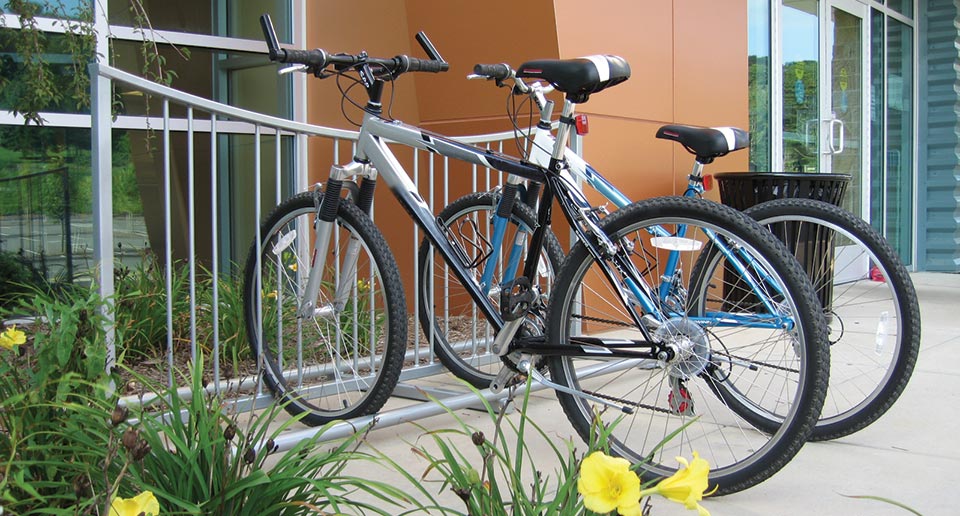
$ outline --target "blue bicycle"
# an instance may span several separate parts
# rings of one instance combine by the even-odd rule
[[[764,202],[745,211],[784,242],[791,253],[801,260],[828,316],[833,362],[826,402],[811,438],[820,440],[847,436],[874,422],[889,409],[908,383],[919,351],[920,325],[918,301],[907,271],[889,244],[867,223],[846,210],[815,198],[779,199]],[[536,221],[532,209],[537,190],[511,176],[501,189],[471,194],[457,200],[441,212],[438,218],[455,230],[469,224],[471,238],[462,244],[476,254],[474,266],[481,283],[493,293],[516,276],[516,268]],[[490,384],[501,365],[483,352],[483,329],[476,318],[457,305],[458,296],[447,297],[442,305],[421,307],[421,323],[429,332],[437,357],[457,376],[481,388]],[[712,303],[729,307],[746,299],[756,300],[733,271],[723,243],[709,235],[704,250],[692,265],[683,295],[677,295],[679,261],[685,256],[681,248],[664,252],[658,295],[664,302],[683,296],[701,312]],[[677,142],[696,156],[684,196],[700,199],[705,191],[704,166],[726,153],[745,148],[750,143],[746,132],[732,127],[708,128],[669,124],[659,129],[656,137]],[[528,96],[541,116],[529,146],[528,160],[547,167],[555,142],[549,125],[553,104],[544,97],[553,87],[526,83],[507,65],[477,65],[475,78],[491,79],[502,85],[511,83],[513,94]],[[631,201],[576,154],[566,149],[564,173],[578,183],[592,188],[618,208],[627,207]],[[536,275],[541,294],[548,293],[563,259],[551,233]],[[740,413],[760,429],[773,429],[779,419],[745,410]],[[798,188],[779,176],[769,176],[781,193]],[[430,247],[426,242],[420,249],[421,270],[426,278]],[[542,317],[531,316],[529,327],[544,327]],[[423,282],[425,297],[435,285]],[[653,228],[651,234],[667,234],[663,228]],[[469,334],[454,332],[463,326],[471,329]],[[729,334],[737,333],[735,324],[724,331]],[[710,333],[723,341],[718,329]],[[436,281],[446,281],[441,273]]]

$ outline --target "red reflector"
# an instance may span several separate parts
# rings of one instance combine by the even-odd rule
[[[587,114],[579,114],[575,116],[576,130],[577,134],[582,136],[587,134],[589,130]]]
[[[712,175],[703,175],[702,177],[704,190],[707,191],[712,190],[713,186],[713,180]]]

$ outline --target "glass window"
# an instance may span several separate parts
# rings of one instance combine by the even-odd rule
[[[90,129],[0,125],[0,196],[6,201],[0,205],[0,252],[4,262],[21,262],[35,279],[88,281],[95,268],[94,255]],[[143,130],[114,130],[113,135],[113,164],[114,250],[116,262],[136,268],[147,250],[160,258],[165,257],[163,143],[154,132]],[[198,164],[194,187],[196,203],[196,255],[205,265],[210,266],[213,210],[218,210],[220,253],[223,268],[243,262],[256,226],[253,209],[254,137],[243,135],[223,135],[218,142],[218,203],[210,204],[212,194],[209,168],[211,147],[209,135],[200,133],[194,137],[194,162]],[[171,136],[171,198],[172,252],[175,259],[186,259],[189,247],[185,229],[188,223],[188,172],[187,133],[173,132]],[[277,197],[284,198],[291,194],[293,142],[288,136],[282,142],[281,192],[276,192],[275,136],[265,135],[261,139],[262,209],[268,212]],[[2,276],[6,269],[0,268],[0,281],[13,280]]]
[[[266,13],[270,14],[276,27],[278,38],[283,42],[291,43],[290,16],[290,0],[284,0],[141,0],[137,2],[117,0],[110,2],[108,8],[108,18],[111,24],[129,26],[147,25],[141,21],[145,13],[152,29],[262,40],[263,36],[259,24],[259,15]]]
[[[77,128],[0,125],[0,195],[6,201],[0,205],[0,252],[16,256],[35,273],[35,277],[50,280],[88,279],[94,267],[92,210],[91,135],[89,129]],[[125,140],[115,134],[113,172],[115,217],[125,222],[123,227],[135,232],[142,217],[141,203]],[[117,244],[130,244],[124,233],[118,232]]]
[[[770,58],[770,3],[766,0],[748,0],[748,66],[750,153],[750,171],[771,171],[770,133],[771,107],[771,96],[770,83],[771,79]]]
[[[93,4],[93,0],[30,0],[29,3],[34,4],[38,9],[34,16],[89,20]],[[13,14],[13,11],[8,8],[6,2],[0,3],[0,13],[9,14]]]
[[[150,67],[146,67],[141,43],[132,41],[112,41],[112,64],[119,69],[142,76],[147,69],[147,76],[167,75],[171,70],[174,74],[170,85],[179,90],[205,98],[227,103],[234,106],[266,114],[284,117],[290,117],[290,74],[278,76],[275,68],[263,55],[217,52],[204,49],[189,48],[187,53],[170,45],[158,45],[163,64],[159,68],[155,60]],[[162,111],[161,100],[154,98],[148,99],[121,84],[117,84],[116,89],[123,103],[122,114],[159,116]],[[184,109],[171,107],[171,116],[185,116]]]
[[[817,172],[819,165],[819,82],[819,24],[817,0],[784,0],[782,9],[783,87],[783,134],[784,172]]]
[[[911,18],[913,17],[913,7],[914,5],[913,0],[887,0],[887,5],[891,8],[904,15]]]
[[[78,74],[87,75],[85,60],[78,60],[73,57],[67,35],[45,33],[42,38],[47,48],[41,59],[46,62],[52,84],[49,97],[44,105],[36,105],[39,111],[66,113],[89,113],[89,108],[85,102],[88,92],[86,81],[81,82],[79,93],[74,83]],[[12,110],[14,106],[22,106],[26,103],[34,102],[29,99],[34,92],[23,78],[24,70],[23,58],[16,48],[16,36],[19,31],[14,29],[0,29],[0,105],[0,109]]]
[[[886,79],[887,83],[886,143],[886,212],[885,236],[909,265],[912,236],[913,218],[913,159],[913,29],[892,18],[887,18],[887,64]]]
[[[877,10],[871,10],[871,88],[870,109],[871,131],[871,179],[870,220],[878,231],[883,231],[884,212],[883,207],[883,196],[876,193],[882,192],[885,179],[884,152],[885,143],[884,138],[884,103],[885,75],[884,64],[885,44],[884,23],[885,15]]]

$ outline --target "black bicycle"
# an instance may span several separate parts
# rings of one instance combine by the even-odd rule
[[[517,76],[544,79],[566,95],[551,161],[547,167],[456,141],[385,117],[381,101],[384,84],[410,72],[442,72],[448,66],[423,34],[417,37],[430,59],[280,49],[268,16],[261,18],[272,60],[292,64],[318,77],[356,77],[368,97],[353,161],[333,167],[323,187],[285,201],[268,216],[253,244],[246,266],[245,311],[253,352],[262,360],[265,382],[292,413],[306,413],[303,422],[315,424],[373,413],[381,408],[397,382],[407,344],[405,298],[393,254],[369,216],[377,183],[382,180],[426,235],[444,267],[491,328],[490,350],[501,362],[490,389],[501,390],[528,378],[555,390],[569,420],[584,439],[608,431],[610,450],[658,476],[675,472],[675,456],[697,451],[712,463],[711,479],[723,494],[744,489],[774,474],[796,454],[811,432],[823,402],[829,365],[826,321],[801,267],[783,245],[754,221],[732,209],[696,198],[670,197],[637,202],[608,216],[590,204],[565,172],[564,153],[578,103],[629,78],[628,63],[615,56],[531,61],[518,68]],[[479,282],[475,247],[466,247],[430,210],[386,142],[408,146],[504,172],[542,185],[535,219],[520,213],[533,226],[521,274],[492,293]],[[555,203],[579,239],[557,273],[549,299],[540,290],[537,274]],[[718,288],[716,297],[694,299],[688,292],[691,271],[702,252],[720,246],[727,251],[722,261],[731,274],[699,279]],[[722,294],[729,284],[746,285],[753,296],[727,297]],[[755,419],[777,420],[775,427],[753,425]]]

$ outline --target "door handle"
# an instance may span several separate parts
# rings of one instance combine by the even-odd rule
[[[829,121],[830,127],[830,147],[833,154],[840,154],[844,149],[844,124],[842,120],[837,118],[835,118]],[[834,142],[838,142],[838,146],[834,146]],[[839,131],[836,131],[838,127]],[[839,136],[836,135],[839,132]]]

